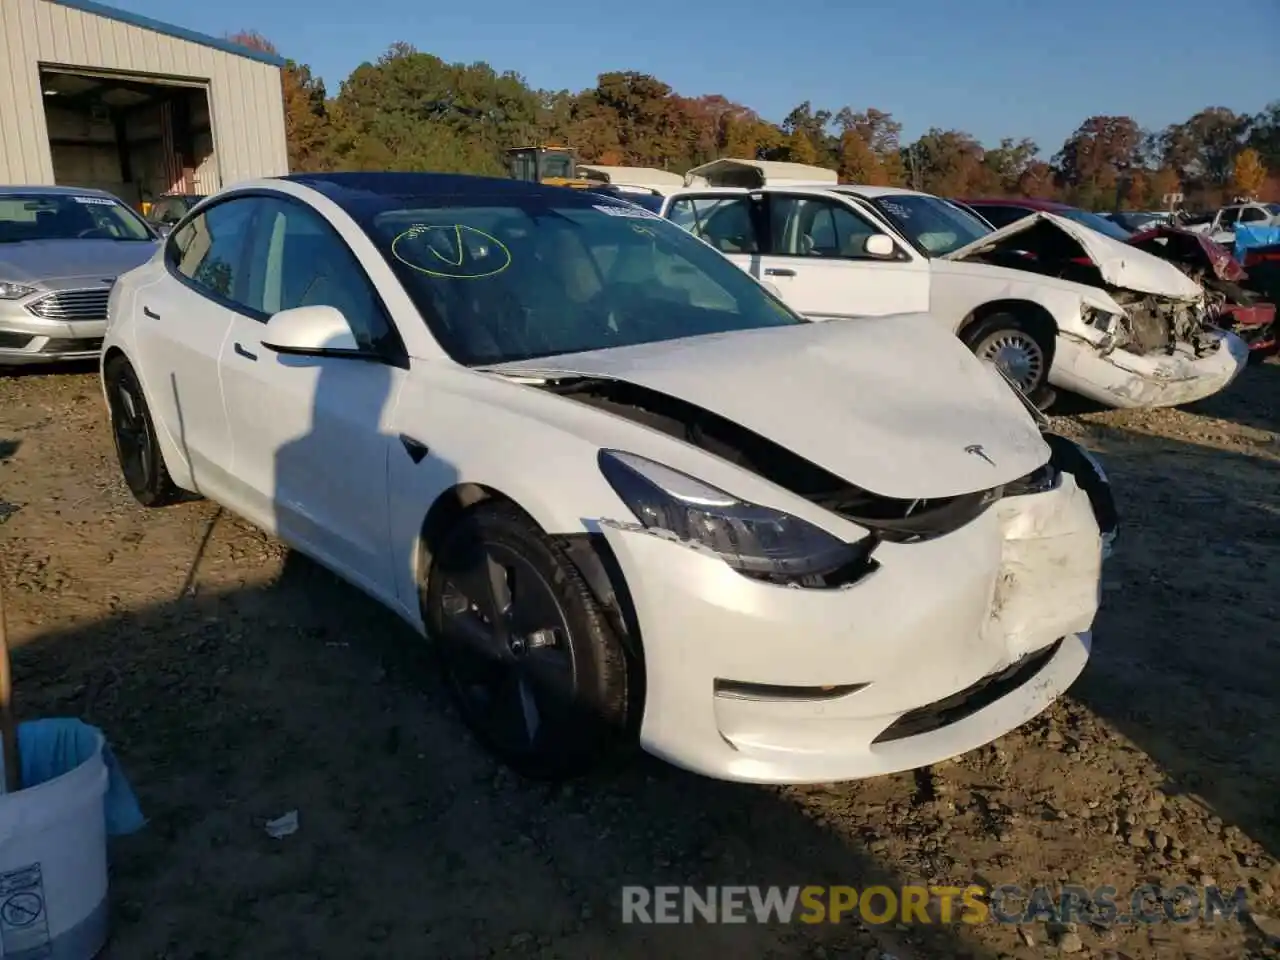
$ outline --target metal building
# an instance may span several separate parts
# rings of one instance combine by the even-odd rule
[[[289,172],[281,82],[283,59],[88,0],[0,0],[0,184],[62,184],[106,189],[138,207],[165,193],[204,194],[244,179]]]

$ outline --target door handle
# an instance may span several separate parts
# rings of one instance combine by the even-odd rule
[[[793,277],[796,275],[795,270],[788,268],[766,268],[765,273],[767,276],[788,277]]]
[[[160,315],[152,310],[148,306],[143,306],[142,311],[144,316],[150,319],[156,320],[160,320]]]
[[[256,354],[250,352],[239,342],[234,343],[234,349],[235,353],[249,360],[254,361],[258,359]]]

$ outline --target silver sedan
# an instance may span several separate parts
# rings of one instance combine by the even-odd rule
[[[120,199],[105,191],[66,187],[0,186],[0,367],[97,358],[105,330],[108,297],[117,276],[144,263],[155,253],[160,241],[155,231]]]

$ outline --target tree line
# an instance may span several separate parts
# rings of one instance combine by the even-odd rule
[[[1146,130],[1131,117],[1098,115],[1086,119],[1047,160],[1033,140],[1008,138],[991,148],[961,130],[932,128],[912,143],[902,142],[900,122],[876,108],[830,110],[802,102],[779,124],[769,123],[748,107],[718,95],[684,97],[654,76],[633,71],[602,72],[593,87],[579,92],[535,90],[515,71],[498,72],[487,63],[450,63],[405,43],[395,43],[375,62],[357,66],[332,97],[307,65],[289,60],[282,77],[291,168],[295,171],[394,169],[504,175],[503,149],[541,142],[573,146],[582,162],[655,167],[679,172],[720,157],[744,157],[815,164],[837,170],[843,182],[908,186],[946,196],[1021,196],[1058,199],[1089,209],[1160,209],[1163,196],[1182,193],[1189,208],[1211,208],[1241,195],[1280,201],[1280,100],[1254,115],[1211,106],[1162,130]],[[272,42],[252,30],[231,36],[231,40],[277,54]]]

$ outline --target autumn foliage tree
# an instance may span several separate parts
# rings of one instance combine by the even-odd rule
[[[1155,171],[1149,177],[1147,206],[1153,209],[1164,209],[1168,205],[1165,198],[1175,196],[1182,192],[1182,186],[1177,172],[1173,168],[1165,166]]]
[[[1054,160],[1065,196],[1073,202],[1090,209],[1113,204],[1117,199],[1123,181],[1130,170],[1140,165],[1139,153],[1144,142],[1143,131],[1131,117],[1098,115],[1087,119],[1065,142]]]
[[[325,169],[328,160],[329,130],[326,91],[322,80],[313,77],[309,66],[287,61],[281,73],[289,165],[292,171],[311,171]],[[243,31],[233,35],[228,39],[243,46],[278,56],[279,52],[271,41],[254,31]]]
[[[838,155],[838,175],[842,183],[874,185],[888,185],[888,177],[880,159],[861,135],[855,129],[847,129],[840,135]]]
[[[1252,148],[1245,148],[1239,152],[1234,161],[1230,183],[1232,193],[1237,196],[1254,197],[1259,193],[1267,179],[1267,171],[1258,152]]]
[[[720,157],[784,160],[833,168],[844,182],[915,186],[946,196],[1004,195],[1062,199],[1091,209],[1158,207],[1166,195],[1181,193],[1202,206],[1221,202],[1228,193],[1280,194],[1280,100],[1251,116],[1212,106],[1162,130],[1143,130],[1131,116],[1100,114],[1086,119],[1048,160],[1031,139],[1009,137],[989,149],[965,131],[933,127],[908,144],[894,116],[875,107],[831,109],[805,100],[777,124],[723,95],[684,96],[653,75],[624,70],[600,73],[594,85],[582,91],[534,89],[518,74],[482,63],[452,63],[398,42],[375,62],[360,64],[331,95],[307,65],[287,60],[281,78],[290,165],[293,170],[362,169],[438,170],[502,175],[505,148],[541,141],[567,143],[586,162],[657,167],[679,172]],[[256,31],[243,31],[230,39],[275,54],[276,46]]]

